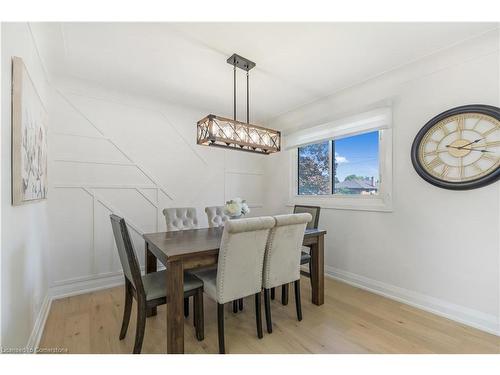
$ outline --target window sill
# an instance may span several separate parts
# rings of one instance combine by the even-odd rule
[[[317,205],[324,209],[352,210],[382,212],[393,212],[392,201],[390,195],[386,195],[385,197],[379,196],[359,196],[355,197],[338,195],[340,196],[304,196],[294,195],[286,206],[294,206],[295,204],[312,205]]]

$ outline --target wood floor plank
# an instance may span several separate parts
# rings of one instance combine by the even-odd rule
[[[305,279],[301,284],[303,299],[303,321],[297,322],[293,298],[287,306],[280,305],[279,299],[272,301],[273,333],[268,335],[264,328],[264,339],[258,339],[256,334],[253,297],[246,298],[243,312],[232,314],[232,308],[228,305],[225,312],[226,350],[230,353],[500,353],[500,338],[455,322],[331,279],[325,279],[325,305],[319,306],[311,304],[309,280]],[[40,346],[44,348],[67,348],[68,353],[130,353],[133,347],[136,323],[136,305],[134,301],[130,324],[126,338],[120,342],[118,338],[123,311],[124,295],[123,286],[53,301]],[[217,335],[216,304],[205,296],[205,341],[197,342],[192,321],[192,309],[185,323],[185,352],[200,354],[218,352]],[[166,306],[160,306],[157,315],[147,319],[143,353],[166,353]]]

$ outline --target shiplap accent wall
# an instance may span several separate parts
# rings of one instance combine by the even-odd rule
[[[73,85],[56,88],[52,94],[51,113],[51,127],[49,132],[50,152],[50,264],[51,288],[63,294],[80,292],[100,279],[101,287],[120,279],[121,269],[108,216],[112,212],[125,216],[141,265],[144,260],[142,233],[165,230],[165,223],[162,211],[165,207],[193,206],[197,208],[201,226],[208,226],[203,207],[210,205],[220,205],[237,195],[249,200],[253,215],[258,215],[262,207],[264,188],[264,156],[248,153],[196,146],[196,121],[204,115],[204,111],[111,94],[97,89],[89,90],[86,85]]]

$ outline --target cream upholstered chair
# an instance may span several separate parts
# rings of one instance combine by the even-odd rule
[[[295,286],[295,298],[297,315],[298,321],[302,320],[302,315],[300,297],[300,262],[303,238],[307,223],[312,220],[312,216],[308,213],[273,216],[277,223],[270,233],[265,255],[263,274],[263,282],[267,330],[270,334],[272,331],[272,325],[270,305],[270,289],[282,285],[294,282]]]
[[[226,221],[230,220],[230,218],[225,212],[225,206],[211,206],[204,209],[207,215],[208,224],[210,228],[219,227],[223,226]],[[243,298],[237,301],[233,301],[233,313],[237,313],[239,306],[239,311],[243,310]]]
[[[208,223],[209,227],[216,227],[223,226],[225,221],[229,220],[229,216],[225,214],[224,206],[210,206],[212,207],[207,207],[206,206],[205,211],[207,215]]]
[[[255,294],[255,301],[257,332],[258,337],[262,339],[261,303],[262,275],[265,251],[270,229],[275,225],[275,220],[271,217],[258,217],[227,221],[224,227],[219,252],[217,269],[207,269],[193,272],[204,284],[204,292],[218,304],[217,314],[218,320],[219,352],[225,354],[224,327],[224,304],[233,301]]]
[[[317,206],[299,205],[295,205],[293,211],[294,214],[299,213],[308,213],[312,215],[312,220],[307,223],[306,229],[317,229],[318,227],[321,207]],[[312,277],[311,279],[312,267],[310,249],[308,246],[302,246],[301,257],[301,265],[308,264],[309,273],[305,272],[300,273],[310,278],[311,286],[312,288]],[[284,285],[282,288],[282,303],[286,303],[284,301],[288,299],[288,285]],[[271,299],[275,299],[275,288],[271,288]]]
[[[198,227],[198,222],[196,208],[188,207],[183,207],[179,208],[166,208],[162,211],[166,219],[167,231],[176,231],[180,230],[193,229]]]
[[[121,340],[125,338],[130,320],[133,298],[135,298],[137,303],[137,319],[135,343],[133,353],[138,354],[141,352],[146,322],[146,311],[150,308],[156,307],[166,303],[166,271],[154,272],[141,276],[140,268],[126,224],[124,219],[116,215],[112,214],[110,217],[114,236],[125,278],[125,299],[123,319],[119,339]],[[196,323],[196,335],[199,341],[204,339],[203,296],[203,283],[193,275],[184,273],[184,296],[186,299],[193,295]]]

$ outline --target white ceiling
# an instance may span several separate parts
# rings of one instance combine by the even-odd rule
[[[418,59],[466,39],[498,27],[496,23],[239,23],[235,24],[223,23],[38,23],[31,25],[49,73],[55,77],[73,77],[95,82],[102,86],[157,98],[202,109],[215,114],[232,116],[232,67],[224,61],[233,53],[237,53],[256,62],[257,66],[250,73],[251,122],[262,122],[337,91]],[[244,71],[239,70],[238,82],[239,92],[238,119],[244,119],[245,107]]]

